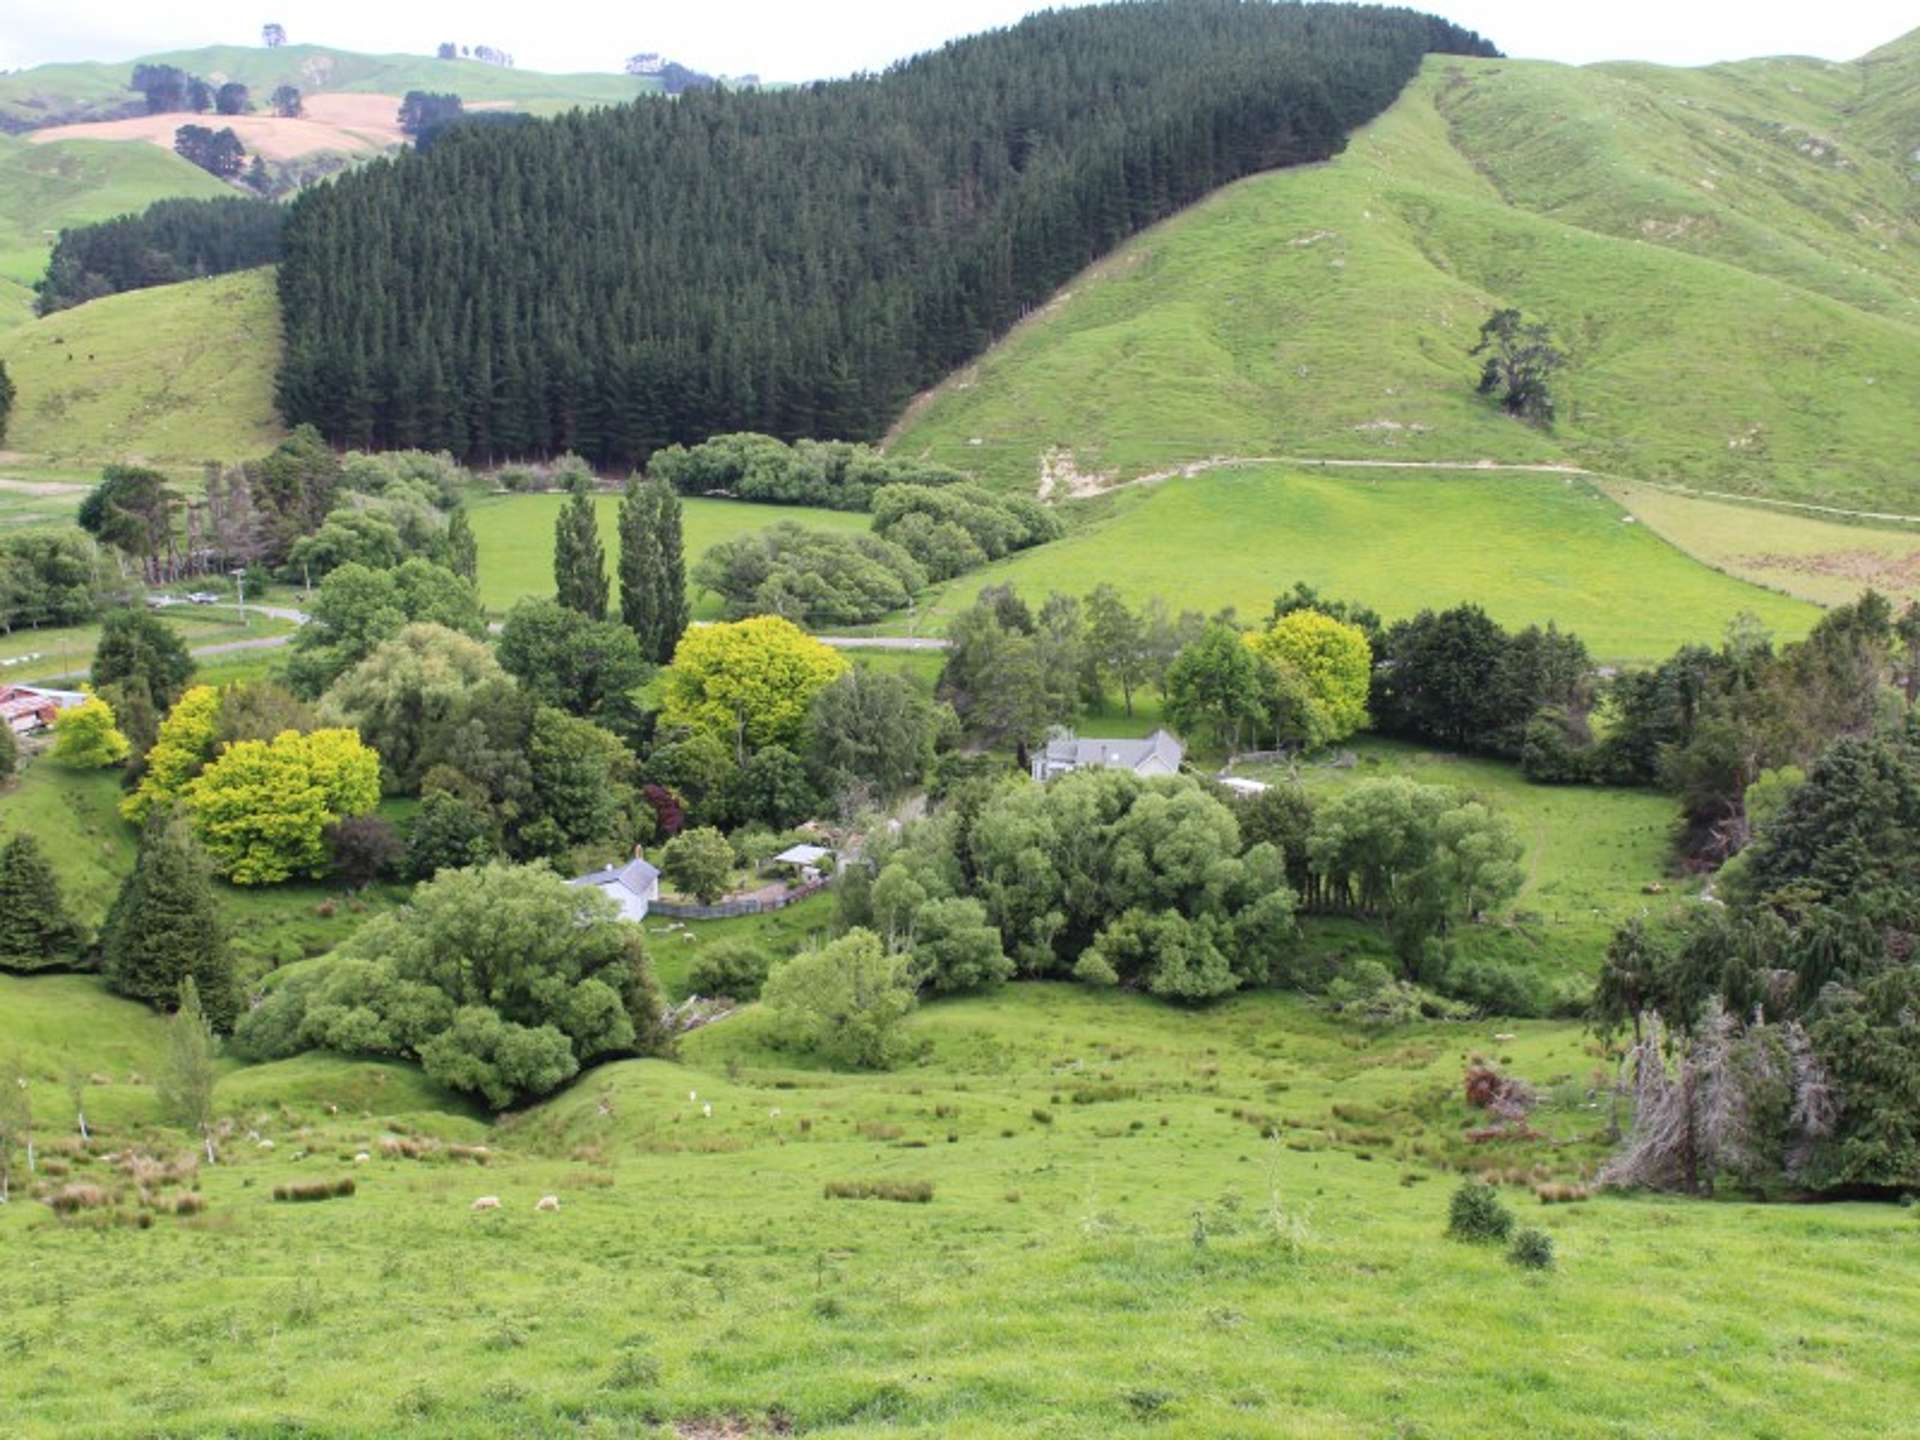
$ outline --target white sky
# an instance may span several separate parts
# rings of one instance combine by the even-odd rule
[[[139,54],[216,43],[257,44],[261,22],[278,19],[291,39],[364,51],[428,52],[441,40],[490,44],[513,53],[522,68],[552,71],[617,70],[626,54],[649,49],[703,70],[793,81],[875,68],[960,35],[1018,20],[1037,0],[692,0],[670,5],[551,0],[535,5],[473,0],[201,0],[180,7],[145,0],[0,0],[0,70],[62,60],[120,61]],[[1790,5],[1781,0],[1585,0],[1440,0],[1424,6],[1485,34],[1512,55],[1574,62],[1627,58],[1689,65],[1787,52],[1850,60],[1920,25],[1912,0],[1838,0]]]

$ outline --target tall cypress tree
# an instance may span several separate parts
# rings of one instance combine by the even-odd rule
[[[600,539],[590,486],[585,476],[577,476],[570,485],[570,493],[556,521],[554,561],[556,596],[561,604],[595,620],[605,620],[610,602],[603,545]]]
[[[30,834],[18,834],[0,846],[0,968],[32,972],[69,962],[80,946],[81,930],[67,912],[55,875],[37,840]]]
[[[109,986],[118,992],[163,1007],[176,1003],[184,980],[193,979],[207,1014],[217,1028],[229,1028],[236,1017],[238,1001],[231,960],[213,889],[210,866],[184,820],[157,813],[143,832],[136,864],[110,909],[102,935],[104,967]]]
[[[446,537],[448,558],[448,567],[471,583],[477,581],[477,544],[466,507],[461,505],[454,509],[450,518]]]
[[[629,481],[621,505],[619,522],[621,602],[622,620],[635,634],[647,659],[667,665],[691,618],[686,592],[682,511],[679,497],[665,480],[641,481],[637,476]]]
[[[636,474],[629,478],[621,500],[618,519],[620,601],[622,622],[634,633],[647,659],[655,659],[655,636],[660,554],[656,537],[658,522],[655,487]]]

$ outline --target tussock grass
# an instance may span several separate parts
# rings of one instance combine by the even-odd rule
[[[272,1197],[275,1202],[296,1203],[319,1202],[339,1198],[351,1197],[357,1193],[357,1182],[351,1177],[343,1177],[339,1179],[282,1183],[273,1188]]]
[[[840,1180],[825,1182],[824,1193],[827,1199],[883,1200],[901,1203],[923,1204],[930,1203],[934,1195],[934,1183],[926,1180],[904,1182],[888,1181],[856,1181]]]

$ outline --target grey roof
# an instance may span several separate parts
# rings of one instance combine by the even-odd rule
[[[620,866],[607,868],[573,879],[569,883],[575,885],[603,886],[617,882],[637,896],[646,897],[656,884],[660,874],[659,870],[643,859],[637,857]]]
[[[1045,761],[1077,767],[1106,766],[1136,770],[1156,754],[1176,769],[1184,753],[1181,742],[1162,728],[1145,739],[1109,739],[1069,736],[1048,740],[1045,751]]]

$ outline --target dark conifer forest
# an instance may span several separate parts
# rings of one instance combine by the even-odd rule
[[[1478,35],[1411,10],[1230,0],[1138,0],[1038,15],[870,75],[775,92],[704,90],[536,123],[450,129],[429,152],[375,164],[305,193],[291,208],[279,283],[288,343],[278,393],[288,423],[311,422],[339,445],[445,448],[475,459],[579,452],[605,468],[640,463],[656,448],[741,429],[797,437],[873,438],[912,393],[978,353],[1067,278],[1128,236],[1239,176],[1334,155],[1352,130],[1389,106],[1427,53],[1496,54]]]

